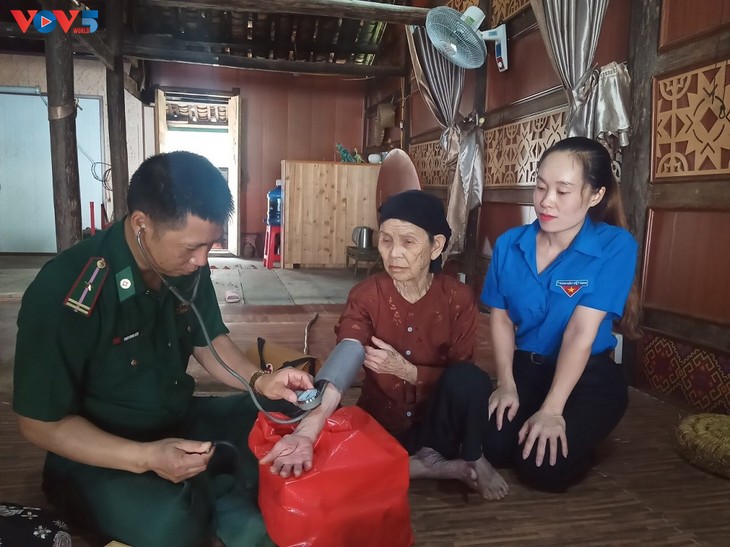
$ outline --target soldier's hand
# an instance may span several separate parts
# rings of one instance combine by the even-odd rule
[[[293,390],[304,390],[313,389],[312,377],[306,372],[288,367],[281,369],[274,373],[261,376],[256,383],[256,390],[269,399],[283,399],[295,404],[297,403],[297,397]]]
[[[188,479],[200,473],[205,470],[213,454],[214,446],[210,441],[196,441],[173,438],[168,438],[146,444],[145,468],[154,472],[161,477],[174,483],[178,483]]]

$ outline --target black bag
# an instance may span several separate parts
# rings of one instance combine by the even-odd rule
[[[307,372],[314,377],[321,367],[319,359],[295,350],[281,344],[269,342],[258,336],[256,345],[252,345],[248,347],[245,353],[252,362],[259,362],[261,370],[266,370],[270,368],[275,371],[285,367],[293,367]],[[272,367],[267,367],[268,363]]]

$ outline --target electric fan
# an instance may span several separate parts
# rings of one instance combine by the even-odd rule
[[[451,8],[442,6],[431,9],[427,15],[426,22],[426,30],[429,38],[435,48],[454,64],[467,69],[479,68],[484,62],[487,55],[485,41],[495,41],[495,56],[499,71],[504,71],[508,69],[506,25],[503,24],[493,29],[482,31],[478,30],[485,17],[484,11],[472,5],[462,14]]]

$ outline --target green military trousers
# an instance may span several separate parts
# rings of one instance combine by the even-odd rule
[[[118,540],[135,547],[200,546],[215,534],[229,547],[271,545],[257,504],[258,462],[248,448],[247,440],[257,415],[257,410],[248,394],[223,397],[195,397],[185,420],[177,434],[185,439],[220,442],[207,471],[177,485],[151,472],[140,474],[85,465],[51,454],[47,457],[44,472],[44,488],[51,499],[71,521],[77,520],[92,528],[106,540]]]

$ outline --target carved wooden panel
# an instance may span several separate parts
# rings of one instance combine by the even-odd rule
[[[538,159],[547,148],[565,136],[565,115],[566,109],[562,109],[524,119],[517,122],[491,129],[486,132],[486,170],[485,185],[533,185]]]
[[[438,140],[417,144],[409,146],[409,154],[414,164],[422,186],[426,185],[447,186],[449,182],[449,169],[443,165],[442,161],[443,155],[443,151]]]
[[[730,59],[698,69],[656,80],[654,90],[654,102],[655,120],[653,152],[653,178],[656,183],[688,178],[730,174]]]
[[[474,6],[479,7],[479,0],[448,0],[445,5],[462,13],[469,7]]]
[[[506,21],[529,6],[531,0],[493,0],[492,4],[491,27],[494,27],[501,23]]]

